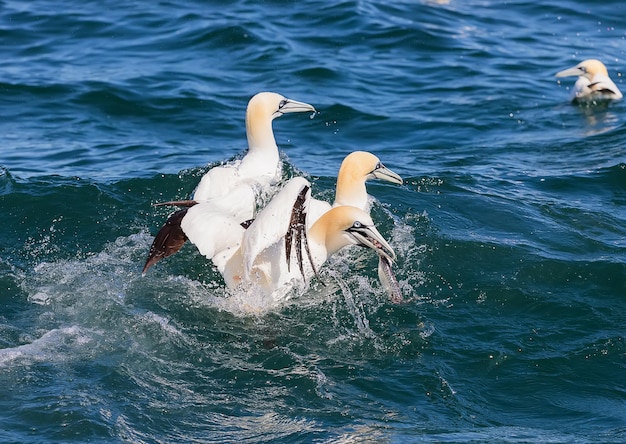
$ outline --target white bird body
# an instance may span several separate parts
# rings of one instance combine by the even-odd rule
[[[199,203],[208,201],[212,199],[222,197],[227,195],[236,187],[246,180],[241,174],[237,163],[233,163],[222,166],[214,167],[204,174],[195,190],[193,194],[193,200]],[[258,181],[261,183],[265,182],[264,178],[259,176]],[[254,177],[249,179],[254,182]]]
[[[272,128],[272,121],[286,113],[301,112],[315,112],[315,108],[311,105],[286,98],[281,95],[270,92],[257,93],[249,102],[246,113],[246,128],[248,143],[248,150],[245,156],[239,161],[213,168],[203,176],[193,195],[193,201],[172,202],[172,204],[182,204],[192,208],[175,213],[176,220],[169,219],[157,235],[152,245],[143,273],[159,260],[177,252],[182,246],[187,238],[195,238],[207,255],[212,250],[216,255],[224,245],[225,241],[222,237],[221,223],[210,220],[209,216],[239,224],[253,217],[256,211],[258,197],[280,178],[280,165],[279,154]]]
[[[369,215],[356,207],[342,206],[334,208],[324,214],[309,228],[303,223],[308,244],[310,263],[299,257],[299,244],[295,249],[291,249],[285,239],[287,233],[294,228],[293,214],[299,197],[303,196],[304,201],[299,204],[305,213],[310,199],[310,183],[302,177],[296,177],[287,182],[285,186],[260,213],[243,235],[240,249],[231,257],[222,273],[228,286],[233,288],[243,283],[252,285],[279,299],[295,284],[309,279],[330,256],[340,249],[351,244],[368,246],[393,261],[396,254],[376,229]],[[298,265],[302,265],[302,269],[294,264],[294,254]]]
[[[250,200],[255,200],[255,194],[253,188],[246,185],[242,185],[231,191],[230,195],[214,198],[197,204],[188,209],[186,215],[182,218],[180,226],[185,234],[204,256],[211,258],[225,251],[236,251],[240,242],[244,229],[240,224],[253,217],[253,210],[249,204]]]
[[[577,102],[587,102],[613,100],[618,100],[623,97],[622,93],[611,79],[604,64],[598,60],[594,59],[588,59],[571,68],[566,69],[557,73],[556,77],[578,76],[571,95],[572,101]]]

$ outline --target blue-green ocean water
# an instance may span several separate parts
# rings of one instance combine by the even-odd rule
[[[626,91],[626,5],[621,1],[409,1],[191,2],[0,1],[0,207],[3,223],[0,244],[0,442],[120,442],[343,442],[626,442],[626,102],[584,109],[568,103],[573,79],[555,80],[554,73],[587,58],[603,59],[617,85]],[[141,277],[141,269],[153,237],[169,210],[150,206],[157,201],[187,198],[207,168],[241,155],[247,145],[243,120],[248,98],[265,89],[316,105],[319,115],[287,115],[273,122],[287,175],[304,174],[314,183],[314,194],[331,200],[339,162],[355,149],[372,151],[407,180],[403,187],[373,182],[367,188],[376,199],[372,216],[399,255],[396,271],[406,302],[393,305],[378,282],[375,257],[366,251],[350,250],[337,256],[321,271],[326,287],[314,280],[308,290],[277,306],[227,293],[220,276],[191,244]]]

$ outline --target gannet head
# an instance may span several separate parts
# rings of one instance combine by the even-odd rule
[[[393,262],[396,257],[394,250],[377,230],[370,216],[365,212],[359,208],[348,206],[339,206],[330,210],[321,217],[314,225],[311,229],[311,236],[315,237],[319,230],[324,232],[323,235],[328,257],[346,245],[358,245],[370,248],[382,256]]]
[[[400,176],[388,168],[380,161],[378,157],[368,152],[360,151],[355,151],[348,155],[341,164],[339,175],[345,172],[354,178],[363,181],[371,179],[378,179],[387,181],[398,184],[402,184],[403,182]]]
[[[356,151],[349,154],[343,161],[339,170],[337,184],[335,202],[335,206],[346,205],[351,205],[364,209],[367,204],[367,194],[365,188],[365,181],[372,179],[377,179],[399,184],[403,183],[402,178],[383,164],[378,157],[368,152],[360,151]]]
[[[272,92],[261,92],[252,97],[248,103],[246,115],[246,126],[249,148],[254,148],[266,146],[276,146],[271,125],[272,121],[276,118],[288,113],[301,112],[316,112],[315,108],[309,104],[289,99],[279,94]]]
[[[247,111],[247,115],[255,119],[273,119],[287,113],[300,112],[316,112],[316,110],[312,105],[287,98],[277,93],[271,92],[260,92],[251,98],[248,104]]]
[[[600,74],[604,75],[608,77],[608,72],[606,66],[600,61],[596,59],[589,59],[581,62],[574,67],[563,70],[557,73],[555,77],[567,77],[572,76],[581,77],[585,77],[591,81],[595,75]]]

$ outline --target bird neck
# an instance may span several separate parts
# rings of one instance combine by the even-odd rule
[[[248,116],[246,120],[246,127],[249,152],[266,151],[277,151],[278,149],[273,132],[272,123],[272,118],[253,118],[253,116]]]
[[[367,206],[367,193],[364,179],[348,171],[340,171],[337,179],[336,192],[334,206],[348,205],[363,209]]]
[[[310,247],[314,257],[320,257],[322,263],[339,250],[351,243],[343,236],[341,236],[341,231],[337,230],[333,223],[333,214],[330,210],[317,220],[310,229],[307,234]]]
[[[240,173],[244,175],[257,176],[269,176],[274,177],[277,172],[279,161],[279,157],[278,148],[274,136],[272,128],[272,120],[267,118],[254,120],[247,118],[246,123],[248,146],[248,151],[246,155],[243,159],[240,168]]]

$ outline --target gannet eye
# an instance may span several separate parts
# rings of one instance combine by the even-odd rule
[[[278,110],[279,108],[279,110],[285,106],[288,102],[288,100],[284,99],[279,103]]]
[[[355,221],[352,226],[352,228],[356,229],[360,229],[364,227],[364,225],[359,221]]]
[[[378,162],[375,167],[374,170],[374,171],[382,168],[383,166],[381,162]]]

